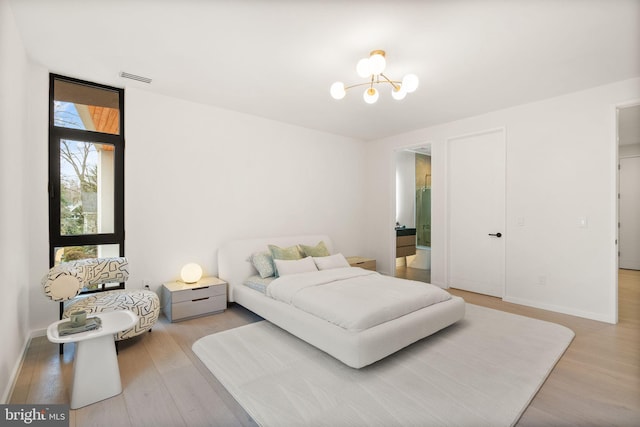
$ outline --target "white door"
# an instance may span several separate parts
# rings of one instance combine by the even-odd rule
[[[620,158],[619,189],[620,198],[619,203],[619,268],[628,269],[640,270],[640,157]]]
[[[505,143],[504,130],[497,130],[448,140],[447,162],[448,238],[448,282],[451,287],[499,297],[504,295],[505,259]]]

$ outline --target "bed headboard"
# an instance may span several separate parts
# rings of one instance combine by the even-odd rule
[[[229,301],[234,301],[234,288],[237,286],[242,286],[245,279],[250,276],[258,273],[249,260],[249,256],[255,252],[259,251],[268,250],[268,245],[271,244],[284,247],[302,244],[311,246],[315,245],[320,241],[324,241],[329,252],[333,254],[333,246],[329,237],[325,235],[306,235],[298,236],[248,239],[231,241],[222,246],[218,251],[218,277],[226,281],[229,285],[228,293]]]

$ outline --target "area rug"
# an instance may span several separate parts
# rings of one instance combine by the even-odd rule
[[[574,337],[572,331],[560,325],[467,304],[465,319],[382,360],[359,370],[348,367],[332,357],[266,321],[262,321],[204,337],[193,344],[193,351],[260,426],[385,426],[510,426],[516,423]]]

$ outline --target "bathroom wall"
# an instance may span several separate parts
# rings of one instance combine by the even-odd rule
[[[431,247],[431,157],[423,154],[415,153],[415,187],[416,225],[417,245]]]

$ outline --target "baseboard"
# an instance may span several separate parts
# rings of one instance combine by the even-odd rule
[[[10,380],[8,383],[6,388],[3,392],[2,398],[0,401],[4,404],[8,404],[11,396],[15,387],[18,377],[23,365],[26,355],[27,351],[33,337],[29,335],[23,343],[22,349],[19,357],[15,364],[10,376]]]
[[[47,332],[47,330],[45,327],[44,329],[40,329],[32,331],[31,334],[31,339],[39,337],[46,336]]]
[[[43,336],[46,336],[46,329],[39,329],[31,332],[24,342],[21,350],[21,354],[14,367],[11,374],[10,379],[5,390],[3,392],[0,402],[4,404],[8,404],[9,399],[13,392],[20,372],[22,368],[26,355],[28,349],[31,343],[32,339]]]
[[[504,296],[503,301],[517,304],[551,311],[589,319],[612,324],[616,324],[617,322],[613,315],[607,315],[600,313],[587,312],[568,307],[542,303],[521,298]]]

